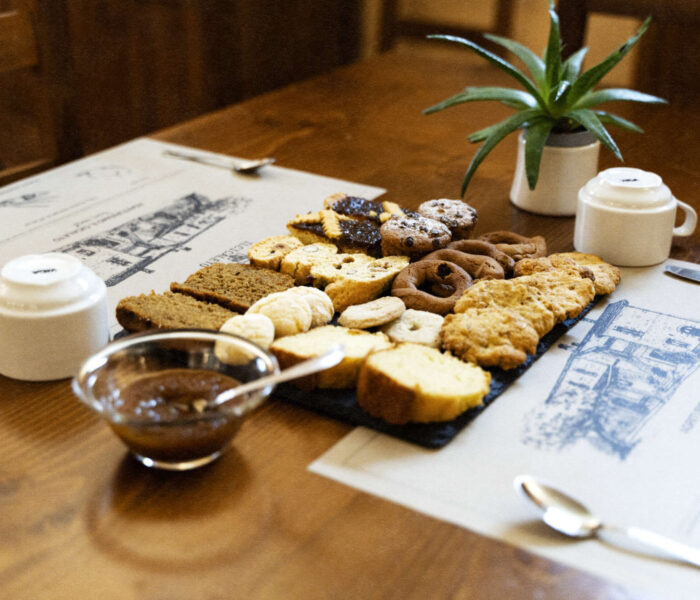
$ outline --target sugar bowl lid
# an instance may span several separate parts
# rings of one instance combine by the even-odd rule
[[[652,209],[668,204],[673,198],[670,189],[663,182],[661,177],[655,173],[636,168],[624,167],[615,167],[603,171],[587,183],[581,191],[585,200],[589,199],[599,204],[607,206],[636,210]]]

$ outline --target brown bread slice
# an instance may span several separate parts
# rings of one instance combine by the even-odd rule
[[[218,330],[225,321],[236,314],[216,304],[202,302],[186,295],[169,292],[158,294],[152,292],[148,294],[143,294],[122,299],[118,304],[116,310],[117,319],[124,329],[130,332],[136,332],[154,328],[163,329],[196,328]]]
[[[199,270],[191,275],[182,283],[173,282],[170,287],[171,291],[189,295],[197,299],[209,302],[214,302],[232,310],[244,313],[250,306],[263,297],[275,292],[279,292],[293,287],[294,281],[291,276],[264,268],[251,265],[236,263],[216,263]]]

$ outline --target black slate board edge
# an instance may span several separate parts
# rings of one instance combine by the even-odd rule
[[[484,410],[567,332],[593,308],[601,297],[596,297],[576,318],[570,319],[556,325],[551,331],[541,338],[535,355],[528,357],[527,361],[518,367],[508,371],[496,368],[488,369],[492,376],[491,387],[481,406],[470,409],[452,421],[424,424],[392,425],[368,414],[358,405],[354,390],[323,390],[303,391],[290,384],[280,384],[273,393],[273,398],[291,403],[331,417],[354,426],[364,426],[406,441],[431,449],[439,449],[449,443],[461,430]]]

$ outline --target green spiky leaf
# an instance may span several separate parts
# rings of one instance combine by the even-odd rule
[[[569,81],[573,81],[579,75],[582,63],[587,53],[588,49],[587,47],[583,47],[569,56],[564,63],[562,70],[562,77]]]
[[[492,149],[505,137],[523,126],[529,119],[533,119],[539,112],[535,109],[515,113],[501,122],[491,127],[489,135],[485,138],[484,142],[472,159],[464,176],[461,191],[462,197],[470,180],[477,168]]]
[[[576,102],[576,108],[590,108],[606,102],[617,101],[628,101],[644,103],[667,103],[667,101],[659,97],[630,89],[620,88],[611,88],[587,93]]]
[[[551,90],[556,87],[561,79],[562,59],[562,45],[560,32],[559,19],[554,7],[554,2],[550,0],[549,5],[550,25],[550,29],[547,46],[544,53],[546,90]]]
[[[567,113],[567,116],[581,125],[596,136],[601,142],[605,146],[620,160],[622,160],[622,156],[619,149],[614,141],[601,122],[597,115],[591,109],[577,109]]]
[[[545,65],[541,58],[525,46],[513,40],[492,34],[486,33],[483,37],[505,48],[511,52],[523,62],[528,69],[535,83],[540,90],[544,89],[545,77]]]
[[[542,153],[548,137],[554,125],[554,121],[546,119],[544,119],[529,123],[525,140],[525,168],[529,189],[534,190],[538,178]]]
[[[503,37],[487,34],[486,38],[513,53],[525,66],[529,76],[506,60],[467,39],[448,35],[435,35],[427,37],[459,44],[481,56],[516,80],[525,89],[521,90],[499,87],[471,87],[423,111],[429,114],[460,104],[477,101],[497,101],[517,111],[505,120],[472,133],[467,137],[471,143],[483,142],[472,159],[464,177],[462,189],[463,194],[476,169],[495,145],[510,133],[520,128],[527,128],[526,149],[526,171],[529,185],[532,189],[537,181],[542,152],[551,131],[563,132],[572,131],[582,127],[593,133],[618,159],[622,159],[621,153],[604,125],[612,125],[632,131],[642,132],[637,125],[612,113],[592,109],[605,102],[626,101],[649,103],[664,103],[663,99],[637,91],[618,88],[596,91],[592,90],[608,72],[631,50],[648,28],[650,19],[645,20],[635,34],[602,61],[588,70],[581,72],[587,49],[582,47],[562,62],[562,45],[559,18],[552,0],[548,1],[550,29],[546,47],[541,58],[520,43]]]
[[[531,95],[526,92],[509,88],[497,87],[471,87],[435,105],[424,110],[424,114],[430,114],[458,104],[476,101],[499,101],[511,107],[518,108],[532,108],[537,105],[536,101]]]
[[[576,102],[581,97],[594,87],[613,67],[617,65],[620,61],[636,44],[648,28],[651,19],[649,16],[639,28],[635,34],[598,64],[581,74],[574,83],[570,97],[572,102]]]
[[[447,35],[428,35],[428,39],[437,39],[452,42],[467,47],[493,64],[517,80],[535,99],[542,107],[547,105],[533,82],[517,68],[507,61],[467,39],[455,36]]]
[[[643,133],[643,129],[638,126],[634,123],[628,120],[608,112],[600,110],[595,110],[594,112],[598,117],[601,123],[614,125],[626,130],[632,131],[638,133]]]

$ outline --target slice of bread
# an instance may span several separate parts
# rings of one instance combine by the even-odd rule
[[[204,267],[191,275],[182,283],[173,282],[170,287],[171,291],[186,294],[203,301],[213,302],[237,312],[245,312],[250,306],[263,297],[275,292],[279,292],[291,288],[294,284],[293,278],[288,275],[257,266],[237,263],[217,263]]]
[[[136,332],[154,328],[164,329],[195,328],[217,330],[230,318],[234,316],[234,312],[218,305],[200,301],[186,295],[170,292],[160,294],[152,293],[129,297],[120,300],[116,308],[116,316],[118,321],[124,329],[130,332]]]
[[[320,388],[350,389],[355,387],[362,362],[370,351],[389,347],[391,343],[386,335],[380,332],[375,333],[331,325],[327,325],[296,335],[279,338],[270,346],[270,350],[277,358],[282,369],[289,367],[302,361],[322,354],[338,343],[344,347],[345,357],[338,365],[321,372],[295,380],[293,384],[302,389],[308,390]]]
[[[491,375],[477,366],[460,360],[450,355],[420,344],[403,343],[390,348],[373,352],[366,358],[358,375],[357,397],[359,405],[370,414],[393,424],[404,424],[410,422],[422,423],[452,420],[469,408],[479,406],[490,387]]]

